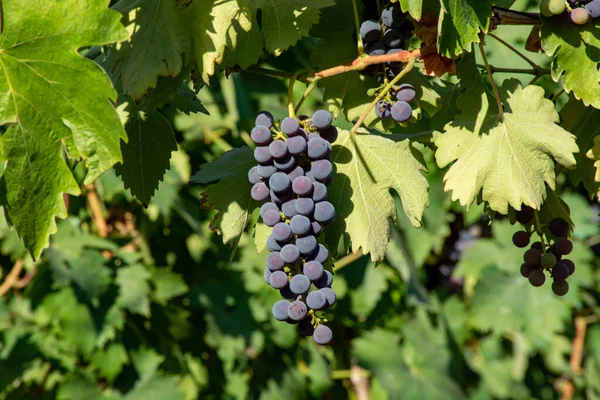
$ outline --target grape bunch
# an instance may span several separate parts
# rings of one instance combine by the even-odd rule
[[[558,22],[566,22],[570,21],[578,25],[584,25],[591,19],[600,17],[600,0],[543,0],[540,6],[541,14],[547,17],[552,17],[556,16]]]
[[[331,181],[334,168],[330,160],[333,142],[337,139],[337,130],[332,124],[332,115],[324,110],[318,110],[310,119],[306,116],[285,118],[277,127],[270,112],[260,112],[256,119],[256,124],[251,133],[251,137],[256,146],[254,156],[258,164],[250,169],[248,177],[252,184],[251,197],[255,200],[264,203],[259,210],[264,224],[273,229],[267,240],[267,247],[270,252],[266,260],[267,267],[264,272],[264,279],[272,287],[278,290],[284,299],[275,303],[271,311],[277,320],[297,324],[299,332],[306,336],[312,336],[317,344],[328,344],[332,339],[332,330],[324,324],[325,320],[316,313],[331,307],[336,301],[336,295],[331,288],[334,275],[324,267],[329,257],[328,249],[317,240],[324,226],[335,220],[335,208],[327,199],[327,186]]]
[[[416,92],[413,86],[409,84],[402,84],[397,88],[391,89],[386,98],[378,102],[374,109],[374,111],[379,118],[384,119],[391,117],[398,122],[406,122],[412,117],[412,108],[409,103],[413,102],[416,97]]]
[[[557,296],[563,296],[570,290],[566,279],[575,272],[575,264],[570,260],[563,257],[571,253],[573,249],[573,244],[567,237],[569,233],[569,224],[564,218],[553,218],[546,228],[551,235],[545,235],[548,240],[544,242],[544,234],[540,235],[541,241],[534,242],[524,254],[520,271],[523,277],[527,278],[532,286],[539,287],[546,282],[546,270],[553,279],[552,290]],[[530,243],[532,232],[531,228],[535,211],[529,207],[523,206],[521,210],[515,213],[516,220],[527,227],[527,229],[516,232],[512,239],[514,245],[520,248],[526,248]]]

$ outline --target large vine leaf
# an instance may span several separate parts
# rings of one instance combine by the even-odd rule
[[[250,195],[252,185],[248,182],[247,174],[250,168],[256,164],[251,150],[246,147],[234,149],[222,155],[214,162],[203,165],[199,171],[191,178],[191,182],[206,184],[218,181],[220,182],[211,185],[202,193],[202,204],[218,211],[211,223],[211,228],[222,233],[224,244],[239,237],[249,222],[251,212],[256,204]]]
[[[487,32],[492,14],[492,9],[489,1],[475,0],[441,0],[441,8],[438,27],[439,31],[437,45],[441,55],[451,58],[469,49],[473,43],[479,43],[479,31]]]
[[[64,143],[70,156],[84,159],[89,170],[84,182],[89,183],[121,159],[119,139],[126,139],[126,134],[110,101],[116,97],[109,80],[97,64],[78,55],[77,50],[85,46],[106,44],[126,39],[128,35],[119,22],[120,14],[108,9],[105,0],[91,0],[86,2],[71,0],[57,2],[50,7],[45,0],[7,0],[2,3],[5,26],[0,39],[0,122],[8,128],[1,140],[2,160],[6,164],[3,176],[5,210],[33,256],[37,257],[48,243],[48,235],[56,231],[55,216],[66,217],[62,193],[79,194],[79,188],[63,158]]]
[[[419,227],[424,209],[428,204],[428,182],[421,172],[426,170],[421,154],[406,140],[399,135],[382,136],[372,135],[353,135],[345,131],[341,131],[333,147],[332,159],[336,167],[332,184],[329,189],[329,199],[336,208],[337,217],[332,227],[333,237],[327,239],[332,241],[332,248],[337,248],[337,240],[342,236],[347,234],[351,240],[353,252],[361,250],[364,254],[370,253],[372,260],[377,261],[383,259],[389,238],[390,230],[389,219],[396,220],[397,210],[394,200],[390,193],[390,189],[394,189],[399,195],[406,215],[414,226]]]
[[[588,24],[582,27],[572,24],[556,24],[543,17],[543,23],[541,29],[542,47],[549,56],[554,56],[551,68],[553,79],[557,82],[563,76],[563,86],[567,92],[573,92],[576,98],[581,100],[587,105],[591,105],[596,108],[600,108],[600,72],[597,67],[600,62],[600,26],[592,24]]]
[[[468,126],[455,122],[446,125],[444,134],[440,135],[435,141],[437,148],[436,159],[439,166],[444,167],[455,161],[444,177],[446,191],[452,191],[452,198],[464,205],[470,205],[482,190],[482,199],[488,202],[493,210],[506,214],[510,205],[518,210],[523,203],[539,210],[546,193],[545,183],[553,190],[555,186],[554,160],[567,168],[576,167],[573,155],[578,149],[573,136],[556,124],[559,118],[552,102],[544,98],[544,90],[537,86],[529,86],[524,89],[517,87],[515,91],[509,94],[507,102],[509,109],[504,114],[504,121],[490,129],[488,134],[479,136]],[[470,108],[464,109],[460,119],[473,121],[479,117],[478,108],[474,105]],[[475,100],[465,100],[471,105]]]

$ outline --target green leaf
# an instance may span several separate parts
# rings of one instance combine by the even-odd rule
[[[351,302],[352,306],[352,311],[360,320],[364,321],[373,311],[380,299],[382,295],[388,288],[388,278],[386,274],[388,267],[384,265],[381,265],[376,268],[372,263],[365,268],[362,283],[357,289],[352,292]]]
[[[119,296],[116,303],[133,313],[136,313],[148,317],[150,314],[150,303],[149,299],[150,287],[148,282],[150,275],[147,269],[140,265],[135,265],[118,269],[117,274],[116,281],[120,289]]]
[[[100,297],[108,288],[112,281],[112,274],[110,269],[105,265],[106,260],[100,251],[86,249],[82,252],[82,256],[78,259],[74,260],[70,263],[71,267],[70,276],[73,281],[84,294],[96,304]]]
[[[452,58],[466,50],[470,50],[472,44],[480,41],[478,36],[480,31],[487,32],[492,14],[492,8],[488,1],[474,0],[441,0],[442,8],[440,12],[439,23],[439,30],[437,45],[441,55]]]
[[[183,295],[189,290],[182,276],[166,268],[155,268],[152,272],[152,282],[155,287],[154,296],[160,303],[165,304],[172,298]]]
[[[132,363],[136,370],[140,378],[140,382],[148,381],[155,375],[160,365],[164,360],[163,356],[159,354],[153,349],[143,347],[131,353],[131,357]]]
[[[597,67],[600,60],[600,27],[594,23],[581,26],[570,24],[560,24],[552,23],[550,18],[542,18],[541,36],[543,48],[547,55],[554,56],[551,68],[553,80],[557,82],[563,76],[563,85],[567,93],[572,91],[576,98],[582,100],[585,105],[591,105],[596,108],[600,108],[600,72]]]
[[[155,374],[151,380],[144,381],[142,384],[136,385],[134,389],[125,396],[123,400],[162,400],[166,399],[171,400],[185,400],[184,394],[178,386],[178,381],[176,377],[168,376],[161,374]]]
[[[81,372],[77,372],[60,385],[57,395],[57,400],[103,400],[104,397],[100,388],[99,388],[91,375]]]
[[[84,183],[89,183],[121,159],[119,143],[126,136],[117,114],[109,100],[116,101],[116,95],[108,78],[94,62],[78,55],[77,50],[86,46],[107,44],[126,39],[128,35],[119,22],[120,15],[108,9],[104,0],[79,1],[69,0],[58,2],[49,7],[45,0],[8,0],[3,2],[3,31],[0,40],[0,120],[4,125],[11,124],[2,138],[2,162],[8,162],[2,181],[6,188],[6,211],[33,256],[37,258],[48,243],[48,236],[56,230],[54,218],[67,216],[61,193],[79,194],[78,186],[62,156],[65,145],[70,157],[85,160],[88,170]]]
[[[553,190],[555,186],[554,160],[568,168],[576,167],[573,155],[578,149],[573,136],[556,124],[558,116],[553,103],[545,98],[543,89],[537,86],[528,86],[524,89],[518,88],[511,94],[507,102],[510,107],[504,114],[504,121],[490,130],[489,134],[480,136],[459,122],[453,122],[446,125],[444,134],[440,135],[435,141],[437,147],[436,158],[438,165],[442,168],[455,161],[444,177],[446,191],[452,191],[452,200],[459,200],[462,205],[470,205],[482,190],[482,199],[488,202],[493,210],[506,214],[510,205],[516,209],[520,209],[522,203],[539,210],[546,193],[545,183]],[[468,102],[472,106],[463,112],[461,119],[476,121],[478,99],[473,99]]]
[[[414,19],[419,20],[421,17],[423,6],[423,0],[400,0],[401,7],[403,12],[408,12]]]
[[[175,76],[182,70],[184,57],[188,58],[191,51],[191,38],[188,27],[184,22],[182,15],[186,10],[182,2],[158,0],[135,0],[136,10],[129,12],[129,29],[132,33],[130,39],[120,45],[112,58],[113,66],[116,70],[114,74],[121,82],[124,94],[128,95],[137,100],[150,88],[156,87],[159,76]]]
[[[106,349],[97,351],[91,358],[91,364],[111,383],[121,372],[125,364],[127,364],[129,359],[125,347],[120,343],[111,343]]]
[[[211,228],[217,230],[222,234],[224,243],[228,242],[239,237],[245,228],[249,220],[251,211],[256,207],[256,203],[251,199],[250,193],[252,186],[248,181],[247,174],[250,168],[256,165],[252,152],[248,147],[234,149],[222,155],[215,161],[204,165],[191,179],[192,182],[204,184],[219,181],[206,189],[202,195],[202,205],[219,210],[211,222]]]
[[[277,0],[257,0],[251,2],[252,12],[262,11],[262,33],[265,38],[265,46],[267,51],[276,55],[280,55],[285,50],[294,45],[299,39],[308,35],[310,28],[320,20],[320,9],[330,6],[335,4],[334,0],[289,0],[285,1]]]
[[[347,234],[352,242],[352,249],[355,253],[360,250],[365,254],[370,252],[372,261],[382,260],[389,240],[390,219],[396,220],[396,206],[389,189],[393,189],[399,194],[406,215],[414,226],[419,227],[424,209],[428,204],[427,190],[429,185],[422,173],[425,169],[421,155],[409,142],[398,135],[381,136],[361,134],[351,135],[346,131],[340,130],[338,140],[334,143],[332,157],[336,170],[329,192],[329,199],[336,208],[337,218],[330,228],[333,232],[333,248],[337,248],[338,239]]]
[[[123,163],[114,167],[117,174],[121,176],[126,188],[130,190],[133,196],[141,202],[147,205],[163,178],[166,170],[169,169],[171,153],[177,150],[177,143],[175,139],[175,135],[169,122],[162,114],[155,110],[145,112],[137,110],[125,125],[129,141],[120,145],[123,156]]]

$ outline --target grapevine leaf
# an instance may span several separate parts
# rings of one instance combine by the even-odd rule
[[[478,36],[480,31],[487,32],[492,14],[492,9],[489,1],[473,0],[441,0],[442,8],[440,12],[439,23],[439,32],[437,44],[441,55],[451,58],[461,53],[466,49],[470,49],[471,45],[480,41]]]
[[[334,144],[332,156],[336,169],[329,192],[329,198],[336,208],[337,217],[332,227],[334,244],[337,245],[337,240],[347,233],[352,243],[352,248],[355,253],[361,249],[364,254],[371,253],[371,260],[378,261],[383,259],[389,238],[389,218],[396,220],[396,206],[389,190],[394,189],[400,196],[405,213],[415,227],[419,227],[424,209],[428,204],[428,183],[422,173],[425,169],[421,155],[408,140],[402,140],[399,135],[380,136],[374,135],[350,135],[348,131],[340,131],[338,139]]]
[[[320,21],[320,9],[331,6],[335,4],[335,0],[290,0],[286,1],[276,0],[256,0],[251,3],[251,7],[255,13],[260,9],[262,12],[262,33],[265,38],[265,46],[267,51],[276,55],[280,55],[285,50],[292,46],[301,38],[308,35],[309,31],[313,25]]]
[[[385,273],[390,269],[380,266],[376,269],[374,265],[370,264],[365,267],[361,285],[352,292],[351,303],[351,307],[352,311],[360,320],[364,321],[372,312],[381,298],[388,288],[388,278]]]
[[[77,372],[60,385],[57,395],[58,400],[84,399],[95,400],[103,400],[104,398],[102,391],[97,385],[93,377],[88,374],[80,372]]]
[[[578,149],[573,136],[556,124],[558,116],[553,103],[545,98],[543,89],[537,86],[529,86],[524,89],[518,88],[512,93],[507,101],[510,108],[504,115],[504,122],[496,125],[486,134],[480,136],[476,133],[487,119],[487,115],[476,124],[479,108],[477,101],[482,99],[464,100],[472,106],[464,110],[459,120],[446,125],[444,134],[440,135],[435,141],[437,147],[436,158],[438,165],[442,168],[455,161],[444,177],[446,191],[452,191],[452,199],[469,206],[482,190],[483,200],[488,202],[493,210],[506,214],[510,205],[519,210],[524,203],[538,210],[546,194],[545,182],[553,190],[555,185],[554,159],[560,164],[571,169],[576,165],[573,155]],[[474,124],[470,127],[459,121],[470,121]]]
[[[240,236],[249,221],[251,211],[255,208],[255,204],[250,195],[252,185],[248,182],[247,175],[250,168],[256,164],[252,152],[248,147],[234,149],[224,154],[218,159],[208,164],[203,165],[199,171],[191,178],[192,182],[205,184],[220,181],[208,187],[202,194],[203,205],[219,210],[211,223],[210,227],[222,233],[224,244]]]
[[[136,9],[128,14],[130,23],[128,27],[132,34],[129,40],[121,44],[112,59],[113,65],[116,69],[115,75],[120,79],[124,93],[136,99],[140,98],[150,88],[156,87],[159,76],[175,76],[182,70],[183,58],[188,56],[191,50],[191,38],[188,28],[183,22],[181,15],[185,8],[174,1],[154,0],[136,1]]]
[[[154,296],[159,303],[163,304],[167,304],[168,301],[173,298],[187,293],[188,288],[182,276],[166,268],[157,268],[152,271],[152,282],[155,288],[154,292]]]
[[[557,83],[564,73],[563,86],[567,92],[573,92],[576,98],[582,100],[585,105],[591,105],[596,108],[600,108],[600,72],[597,67],[600,60],[600,26],[592,24],[581,26],[570,24],[558,24],[550,22],[548,18],[543,18],[543,23],[541,28],[542,48],[549,56],[555,56],[551,67],[552,77]]]
[[[251,19],[252,27],[248,30],[244,30],[237,20],[232,21],[234,28],[237,33],[237,43],[235,49],[226,48],[224,58],[222,64],[223,68],[238,66],[245,69],[257,63],[264,53],[263,37],[254,15],[252,15]]]
[[[419,20],[421,17],[423,6],[423,0],[400,0],[401,7],[403,12],[408,12],[414,19]]]
[[[594,146],[587,152],[586,156],[591,159],[595,161],[594,163],[595,169],[596,167],[595,180],[596,182],[600,182],[600,135],[594,138]]]
[[[129,362],[126,348],[120,343],[111,343],[106,349],[98,350],[91,358],[91,364],[101,372],[103,376],[107,378],[109,382],[112,382],[121,372],[125,364]]]
[[[136,313],[148,317],[150,314],[150,303],[149,299],[150,287],[148,282],[150,275],[146,268],[140,265],[133,265],[124,268],[120,268],[117,272],[116,281],[120,290],[119,296],[117,300],[117,304],[133,313]]]
[[[5,201],[7,214],[34,257],[38,257],[44,247],[48,245],[48,236],[56,231],[55,217],[66,217],[62,193],[79,194],[78,186],[61,154],[65,146],[69,155],[86,161],[88,172],[84,182],[89,183],[121,159],[119,143],[126,136],[117,114],[109,100],[115,100],[116,96],[108,78],[94,62],[78,55],[77,50],[85,46],[106,44],[126,39],[128,35],[119,22],[120,14],[108,9],[104,0],[79,1],[69,0],[58,2],[50,8],[45,0],[7,0],[2,5],[5,24],[0,41],[0,122],[8,128],[1,140],[2,150],[2,163],[8,163],[3,175],[3,183],[7,192]]]
[[[147,380],[135,386],[133,390],[124,397],[124,400],[161,400],[165,399],[174,400],[185,400],[184,394],[179,387],[177,378],[172,376],[167,376],[159,373],[155,373],[150,380]]]
[[[177,150],[177,143],[175,139],[175,135],[169,122],[160,112],[153,110],[146,113],[139,110],[130,113],[130,118],[125,127],[129,138],[128,143],[122,143],[121,148],[123,156],[123,163],[115,167],[115,171],[120,175],[126,188],[130,190],[133,196],[141,202],[147,204],[152,197],[170,164],[171,153]]]

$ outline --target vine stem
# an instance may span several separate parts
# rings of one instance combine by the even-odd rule
[[[311,81],[308,85],[302,97],[295,107],[295,113],[298,113],[300,108],[306,99],[314,89],[316,85],[317,81]]]
[[[511,73],[528,74],[532,75],[549,74],[551,70],[543,68],[536,69],[536,68],[527,69],[517,68],[512,68],[496,67],[490,64],[490,69],[492,73]],[[485,65],[481,64],[476,65],[481,68],[485,68]]]
[[[368,115],[373,109],[376,105],[389,91],[393,86],[409,72],[411,71],[414,66],[415,60],[414,58],[410,58],[401,72],[382,89],[378,95],[362,114],[359,119],[355,124],[350,131],[350,135],[354,135],[358,129],[362,124]]]
[[[343,268],[349,265],[363,256],[363,253],[360,251],[356,253],[351,253],[334,262],[334,267],[336,271],[338,271]]]
[[[288,86],[288,108],[289,116],[293,118],[296,118],[295,108],[293,102],[293,93],[294,85],[298,77],[302,74],[306,72],[306,70],[302,70],[293,74],[290,78],[290,80]]]
[[[356,0],[352,0],[353,5],[353,9],[355,24],[357,39],[357,43],[358,53],[360,57],[364,52],[364,48],[361,35],[360,34],[360,18],[358,12],[357,2]]]
[[[524,60],[531,65],[533,69],[538,70],[540,69],[540,66],[538,65],[529,58],[524,54],[509,43],[504,40],[496,35],[491,33],[488,33],[488,35],[501,43],[512,51],[519,56]]]
[[[485,68],[489,77],[492,87],[496,101],[497,106],[501,122],[504,118],[503,109],[498,89],[495,82],[485,53],[484,42],[484,37],[485,36],[481,35],[479,46],[480,50],[485,66]]]
[[[15,263],[7,276],[5,280],[0,286],[0,297],[7,293],[17,283],[19,279],[18,278],[22,270],[23,266],[23,261],[19,259]]]
[[[106,221],[103,214],[102,207],[93,183],[86,185],[87,193],[87,197],[88,205],[91,211],[93,220],[96,226],[98,233],[101,238],[105,238],[108,234],[108,227]]]

